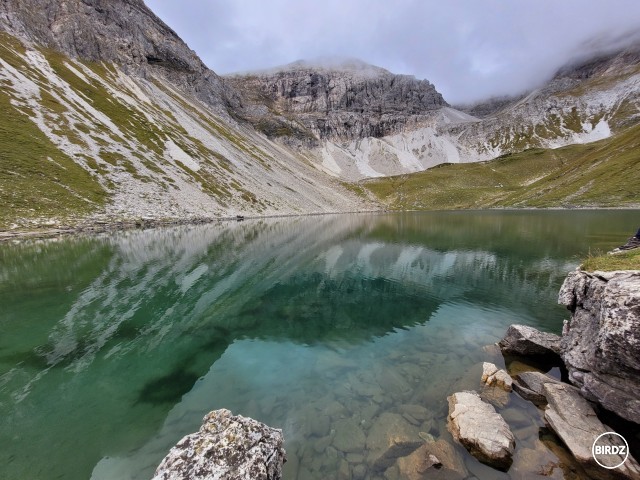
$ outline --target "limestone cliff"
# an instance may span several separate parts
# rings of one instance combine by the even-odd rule
[[[571,310],[571,318],[564,324],[562,342],[562,357],[569,371],[569,380],[580,388],[585,398],[598,403],[605,408],[630,421],[638,423],[640,418],[640,271],[592,272],[575,271],[568,275],[559,294],[559,302]]]
[[[301,61],[273,70],[229,77],[230,83],[244,93],[244,103],[240,113],[270,137],[291,136],[309,140],[309,145],[317,144],[316,140],[350,141],[373,137],[378,138],[401,131],[408,125],[418,125],[436,110],[448,105],[430,82],[406,75],[396,75],[384,69],[355,60],[325,64],[317,64]]]
[[[554,148],[570,144],[591,142],[606,138],[638,122],[640,118],[640,46],[635,44],[623,49],[570,63],[545,85],[517,97],[495,99],[461,110],[449,107],[430,83],[404,76],[394,75],[382,69],[357,62],[321,66],[299,62],[270,71],[230,76],[229,81],[242,93],[240,115],[269,137],[312,153],[317,166],[328,173],[349,180],[417,172],[442,163],[459,163],[483,161],[537,147]]]

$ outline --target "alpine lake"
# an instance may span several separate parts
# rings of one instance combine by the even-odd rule
[[[628,210],[555,210],[551,211],[484,211],[333,215],[263,219],[16,242],[0,243],[0,479],[149,479],[167,451],[185,435],[197,431],[206,412],[223,407],[283,430],[288,460],[284,468],[284,479],[403,478],[397,466],[381,473],[372,471],[367,445],[384,433],[377,425],[384,415],[423,438],[449,440],[468,474],[479,479],[526,478],[539,472],[526,470],[546,465],[547,478],[576,478],[557,439],[545,429],[541,411],[513,393],[498,407],[517,438],[514,466],[506,474],[481,464],[452,440],[446,426],[447,396],[456,391],[480,388],[481,363],[486,360],[505,368],[505,360],[492,346],[514,322],[559,334],[568,312],[557,304],[557,293],[565,277],[587,255],[623,244],[640,224],[640,212]],[[529,367],[515,360],[507,365],[511,373]],[[526,452],[536,452],[536,463],[527,458]]]

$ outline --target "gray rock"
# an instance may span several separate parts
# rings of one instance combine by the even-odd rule
[[[513,384],[513,389],[522,397],[538,406],[546,405],[547,401],[544,395],[544,385],[547,383],[559,383],[559,381],[549,376],[539,372],[532,371],[519,373],[515,378],[515,382]]]
[[[128,72],[135,72],[144,77],[150,74],[160,75],[187,93],[193,94],[220,113],[226,113],[226,105],[238,105],[237,93],[228,87],[213,71],[209,70],[194,52],[140,0],[26,0],[13,0],[9,2],[0,2],[0,29],[42,45],[58,50],[72,57],[93,61],[115,63],[122,66]]]
[[[483,365],[483,372],[480,380],[488,386],[495,386],[508,392],[512,390],[512,379],[506,371],[499,369],[495,364],[484,362]]]
[[[515,447],[515,438],[501,415],[496,412],[494,407],[484,402],[476,392],[466,392],[456,392],[448,398],[449,405],[448,428],[454,438],[459,442],[474,456],[480,461],[500,470],[506,470],[510,467]]]
[[[419,435],[419,429],[408,423],[401,415],[393,413],[384,412],[372,426],[366,441],[366,446],[369,451],[369,462],[372,466],[374,471],[381,472],[387,469],[395,462],[397,458],[409,455],[419,447],[423,442]]]
[[[558,301],[571,311],[571,317],[564,325],[562,343],[562,357],[569,372],[569,381],[580,388],[585,398],[598,403],[603,407],[632,422],[640,423],[640,271],[602,272],[591,273],[576,271],[569,274],[560,291]]]
[[[511,325],[508,329],[504,337],[498,344],[502,352],[505,354],[540,357],[554,357],[559,355],[561,350],[561,341],[560,337],[554,334],[539,331],[535,328],[523,325]]]
[[[198,432],[186,436],[170,451],[157,468],[153,480],[210,480],[222,478],[229,480],[279,480],[282,476],[282,469],[285,458],[282,431],[270,427],[250,418],[235,416],[228,410],[223,409],[210,412],[204,417],[203,424]]]
[[[577,389],[567,384],[551,383],[544,383],[544,394],[548,402],[548,407],[545,413],[545,420],[556,433],[567,447],[578,462],[593,479],[604,480],[612,478],[629,479],[635,479],[640,478],[640,466],[630,455],[623,465],[613,470],[607,470],[597,464],[592,454],[593,443],[600,434],[612,431],[610,427],[602,424],[589,404],[580,394]]]
[[[368,137],[380,137],[401,131],[408,125],[419,123],[422,118],[447,104],[431,83],[406,75],[395,75],[384,69],[354,60],[329,66],[297,62],[274,70],[231,76],[226,79],[243,94],[244,115],[259,129],[269,136],[288,136],[309,144],[315,144],[318,139],[350,140]],[[282,115],[275,117],[268,109],[260,108],[266,98],[272,106],[271,112],[278,111]],[[286,119],[294,115],[297,122],[291,122]]]

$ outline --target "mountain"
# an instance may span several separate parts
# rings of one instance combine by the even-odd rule
[[[384,69],[356,60],[345,60],[319,63],[300,61],[272,70],[228,77],[229,82],[241,92],[244,100],[240,114],[270,137],[287,137],[288,143],[296,144],[299,139],[304,146],[316,146],[326,139],[337,142],[359,140],[369,137],[380,138],[402,130],[411,124],[417,124],[447,104],[431,83],[406,75],[395,75]]]
[[[564,67],[546,84],[517,98],[495,99],[462,109],[452,108],[430,82],[353,60],[300,61],[266,71],[218,76],[140,0],[0,0],[0,230],[96,222],[137,221],[142,219],[177,220],[244,215],[270,215],[339,212],[382,208],[442,208],[509,205],[614,205],[626,201],[634,175],[622,173],[603,182],[593,172],[604,172],[617,160],[632,169],[637,162],[635,129],[639,118],[640,44],[583,56]],[[538,201],[524,194],[549,175],[559,175],[568,164],[583,169],[573,185],[561,199],[541,191]],[[509,184],[513,194],[477,198],[475,187],[493,181],[494,163],[485,163],[495,158],[505,169],[501,185]],[[437,201],[405,200],[434,180],[438,183]],[[396,174],[410,179],[415,188],[405,199],[387,191],[398,185]],[[375,177],[390,177],[377,183],[357,183]],[[436,171],[427,169],[444,164],[459,164]],[[612,195],[605,188],[615,188],[620,194]],[[590,163],[573,163],[579,157]]]
[[[277,141],[312,153],[319,168],[344,180],[355,181],[367,178],[413,173],[444,163],[465,163],[483,161],[533,148],[555,148],[566,145],[591,142],[606,138],[637,122],[639,99],[639,43],[625,48],[572,62],[559,71],[548,83],[535,90],[514,98],[495,98],[473,106],[456,109],[449,106],[429,82],[402,75],[394,75],[385,70],[358,62],[346,62],[330,65],[299,62],[269,71],[234,75],[227,78],[241,95],[240,116]]]
[[[0,228],[30,228],[36,225],[75,224],[84,220],[108,222],[145,217],[172,219],[234,215],[261,215],[315,213],[373,208],[371,203],[313,167],[305,155],[268,140],[249,125],[232,118],[240,96],[198,58],[141,0],[3,0],[0,4],[0,199]]]
[[[385,206],[392,209],[430,209],[524,207],[640,207],[637,186],[640,181],[640,54],[640,44],[635,43],[629,46],[572,62],[563,67],[547,84],[523,97],[505,101],[482,121],[459,128],[459,143],[480,145],[478,156],[483,159],[483,141],[489,158],[501,154],[494,160],[461,165],[449,164],[417,173],[366,182],[364,186],[374,192]],[[474,107],[490,111],[495,105],[494,100]]]

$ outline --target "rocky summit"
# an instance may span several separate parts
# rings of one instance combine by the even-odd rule
[[[259,129],[271,137],[294,137],[286,140],[307,140],[307,144],[315,146],[324,139],[343,141],[359,140],[369,137],[380,138],[401,131],[410,126],[414,127],[429,118],[434,112],[448,105],[432,84],[408,75],[396,75],[384,69],[355,60],[323,64],[301,61],[273,70],[251,74],[229,76],[229,80],[243,95],[243,108],[241,112]]]

